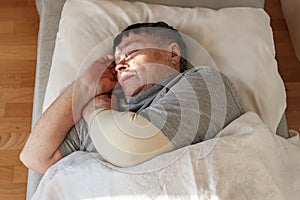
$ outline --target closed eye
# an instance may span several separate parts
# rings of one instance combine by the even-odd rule
[[[139,51],[139,49],[134,49],[136,50],[132,50],[126,53],[126,59],[128,59],[132,57],[133,55]]]
[[[126,60],[131,59],[135,54],[136,56],[136,52],[137,53],[142,49],[136,49],[129,51],[126,53],[122,55],[124,56],[123,59],[121,55],[119,56],[115,59],[115,63],[118,64],[123,61],[128,61]]]

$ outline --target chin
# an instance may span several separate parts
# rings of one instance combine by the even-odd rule
[[[126,97],[131,97],[136,95],[137,93],[138,95],[138,89],[136,88],[137,89],[132,89],[132,87],[128,89],[124,88],[123,87],[123,91]]]
[[[137,87],[133,87],[127,88],[129,89],[123,88],[123,89],[125,96],[129,98],[134,96],[138,94],[143,92],[149,88],[150,87],[148,87],[145,85]]]

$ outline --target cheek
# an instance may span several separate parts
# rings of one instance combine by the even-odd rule
[[[168,60],[168,57],[166,52],[159,51],[155,50],[150,50],[145,52],[144,52],[139,55],[136,56],[133,60],[134,64],[138,66],[140,66],[144,64],[151,64],[156,63],[161,64],[166,63],[166,60]]]
[[[132,61],[133,66],[134,66],[138,67],[148,63],[151,62],[150,56],[142,54],[135,56],[134,60],[133,58]]]
[[[137,63],[130,69],[133,70],[136,74],[136,81],[145,82],[142,80],[146,78],[144,77],[147,77],[147,71],[148,67],[147,64],[141,63]]]
[[[162,80],[160,77],[162,72],[161,68],[163,68],[163,66],[155,64],[147,64],[149,65],[145,65],[138,70],[138,75],[141,86],[142,85],[154,84]]]
[[[149,63],[153,63],[147,56],[143,55],[138,55],[140,56],[137,56],[128,63],[130,67],[129,66],[129,70],[135,71],[138,75],[143,74],[146,72],[147,72],[147,70]]]
[[[117,79],[119,82],[121,75],[120,73],[117,73]]]

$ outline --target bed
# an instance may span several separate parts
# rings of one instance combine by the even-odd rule
[[[60,92],[77,74],[79,69],[74,70],[71,66],[79,66],[83,68],[91,62],[100,52],[98,43],[113,33],[123,29],[130,22],[136,22],[143,13],[146,19],[159,20],[159,13],[190,13],[190,20],[197,12],[203,17],[202,21],[196,18],[194,26],[206,19],[213,21],[218,17],[219,26],[210,26],[208,22],[206,26],[198,28],[205,34],[213,30],[219,42],[212,44],[212,40],[201,40],[203,46],[194,46],[203,51],[201,61],[197,60],[197,56],[190,58],[198,65],[215,65],[222,68],[221,71],[236,80],[236,86],[243,85],[237,73],[232,77],[232,65],[242,65],[245,57],[236,62],[236,54],[233,62],[223,57],[232,57],[236,51],[226,51],[230,38],[228,34],[221,31],[229,27],[234,27],[231,40],[237,35],[244,38],[247,42],[239,45],[258,44],[263,46],[259,48],[261,54],[246,52],[253,61],[256,56],[260,66],[271,65],[266,72],[262,66],[260,73],[254,68],[249,70],[249,74],[263,75],[270,74],[270,79],[276,81],[262,82],[267,84],[276,83],[269,88],[275,88],[273,92],[259,91],[252,92],[251,84],[246,84],[237,89],[244,98],[244,102],[249,112],[218,134],[224,141],[219,142],[216,149],[229,149],[222,159],[215,159],[220,156],[217,150],[211,151],[211,143],[216,144],[215,139],[198,146],[187,147],[160,157],[159,162],[161,167],[156,167],[158,160],[152,160],[142,165],[138,168],[120,169],[101,161],[97,154],[80,152],[75,153],[55,165],[44,177],[40,185],[41,175],[29,170],[27,193],[27,199],[31,199],[35,192],[35,199],[90,199],[98,197],[123,198],[137,197],[142,198],[177,198],[191,198],[216,199],[220,198],[235,199],[239,196],[248,197],[280,199],[297,197],[295,188],[299,187],[299,162],[295,158],[300,152],[298,144],[297,133],[288,129],[284,113],[286,107],[284,85],[277,71],[272,33],[269,24],[269,18],[263,10],[264,1],[216,1],[161,1],[149,0],[144,3],[92,0],[83,1],[77,0],[61,0],[53,1],[37,0],[36,4],[40,15],[40,23],[33,116],[32,125],[36,123],[43,110],[47,108]],[[100,22],[113,27],[111,32],[104,32],[102,39],[92,38],[93,42],[84,45],[76,42],[81,33],[87,38],[95,27],[99,26],[96,21],[92,26],[84,25],[82,29],[89,31],[83,32],[74,28],[78,20],[87,18],[85,11],[92,9],[93,13],[95,9],[101,8],[100,17],[107,16],[109,20]],[[107,180],[112,176],[115,181],[119,178],[122,187],[114,187],[114,181],[110,181],[104,187],[103,182],[91,183],[80,173],[77,178],[83,183],[65,186],[75,181],[71,174],[82,168],[81,161],[89,161],[91,168],[87,173],[94,177],[106,176]],[[131,16],[125,13],[128,19],[121,24],[115,23],[115,16],[117,12],[113,13],[108,9],[114,6],[125,7],[129,10],[136,10],[136,16]],[[236,159],[232,153],[246,147],[250,150],[242,154],[236,154],[242,158],[248,157],[257,164],[248,169],[249,174],[241,174],[243,167],[249,167],[251,163],[243,165],[237,160],[231,163],[229,159]],[[249,27],[243,27],[241,23],[228,25],[224,24],[240,14],[244,13],[240,17],[248,20]],[[256,27],[251,19],[264,19],[257,22],[259,28],[266,28],[266,31],[255,32],[238,32],[239,30]],[[271,102],[274,94],[276,99],[274,103],[262,102],[254,105],[246,99],[253,99],[257,102],[262,99],[262,93]],[[65,56],[65,39],[71,29],[75,36],[69,39],[67,50],[71,50],[70,56]],[[184,24],[189,24],[184,17],[176,26],[190,30],[189,35],[198,34]],[[179,192],[176,177],[171,176],[176,172],[184,179]],[[229,178],[234,172],[233,168],[240,165],[236,171],[241,178],[237,181]],[[167,171],[163,176],[173,177],[170,179],[152,179],[152,177]],[[100,184],[104,188],[100,194],[98,189],[92,190],[95,184]],[[59,187],[66,187],[70,196],[62,196],[67,192],[56,190]],[[212,152],[204,160],[202,154],[197,156],[197,152]],[[268,144],[256,142],[261,135]],[[75,193],[85,186],[88,193]],[[264,176],[261,180],[257,178],[249,180],[260,173]],[[89,173],[97,168],[101,169],[103,173]],[[251,150],[262,156],[258,158],[251,154]],[[137,190],[133,191],[128,187],[124,187],[126,183]],[[62,65],[70,66],[63,72]],[[237,182],[244,183],[243,187],[236,185]],[[227,167],[219,168],[224,161]],[[231,180],[232,184],[226,185],[226,180]],[[251,181],[255,185],[254,189],[250,187]],[[166,163],[177,163],[166,167]],[[289,176],[282,181],[283,174]],[[204,180],[193,180],[202,176]],[[158,181],[169,181],[167,185]],[[145,10],[152,10],[148,16]],[[263,148],[253,148],[260,144]],[[163,19],[173,21],[171,17]],[[143,195],[140,191],[149,191]],[[234,7],[245,7],[230,10]],[[83,48],[77,52],[78,46]],[[203,7],[198,9],[191,9],[195,7]],[[160,5],[153,5],[149,3],[156,3]],[[252,191],[259,191],[255,195]],[[155,170],[149,170],[156,166]],[[237,191],[234,195],[231,191]],[[189,163],[184,167],[184,163]],[[277,164],[282,162],[286,164]]]

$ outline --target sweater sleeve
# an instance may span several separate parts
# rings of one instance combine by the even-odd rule
[[[102,109],[98,109],[93,112],[89,118],[88,122],[89,126],[89,134],[95,147],[101,156],[109,162],[117,166],[124,167],[129,167],[141,163],[158,155],[175,149],[173,145],[163,133],[142,116],[132,112],[120,112],[112,110]]]

